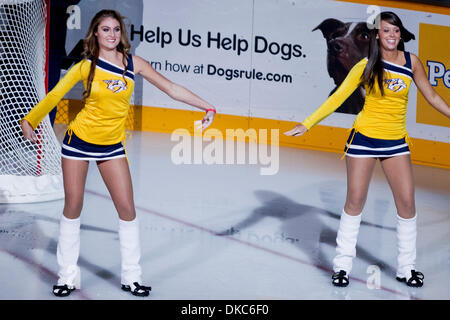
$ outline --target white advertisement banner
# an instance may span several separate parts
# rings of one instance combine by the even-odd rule
[[[85,35],[91,18],[99,9],[114,8],[126,17],[128,35],[132,44],[132,52],[149,61],[156,70],[171,80],[186,87],[214,105],[220,113],[292,121],[301,121],[323,103],[331,92],[340,84],[348,71],[354,64],[367,54],[367,21],[380,11],[393,11],[401,18],[405,27],[415,35],[415,39],[405,43],[405,49],[419,56],[419,24],[427,24],[450,27],[450,20],[447,15],[393,8],[372,6],[338,1],[320,0],[193,0],[99,1],[81,0],[69,17],[65,51],[70,52]],[[410,136],[435,141],[450,142],[450,130],[448,126],[424,124],[416,122],[417,100],[417,88],[412,86],[409,96],[407,127]],[[134,103],[138,105],[182,109],[193,109],[188,106],[173,100],[141,78],[136,83]],[[323,125],[349,128],[363,104],[365,94],[357,90],[339,110],[320,123]],[[69,21],[74,21],[77,9],[82,20],[78,28],[74,22],[69,29]],[[450,65],[448,60],[439,62],[445,69],[440,81],[445,81],[445,71]]]

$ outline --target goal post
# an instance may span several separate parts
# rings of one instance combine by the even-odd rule
[[[0,0],[0,203],[20,203],[46,201],[64,198],[61,168],[61,149],[60,144],[55,135],[48,116],[39,125],[35,131],[39,142],[33,143],[23,138],[19,121],[46,95],[47,25],[47,18],[48,0]]]

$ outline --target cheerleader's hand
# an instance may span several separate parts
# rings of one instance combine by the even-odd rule
[[[294,136],[294,137],[303,135],[308,129],[302,124],[301,123],[297,125],[291,130],[283,133],[286,135],[289,136]]]
[[[208,109],[205,111],[207,111],[206,115],[202,120],[201,122],[202,126],[202,130],[204,130],[211,125],[214,119],[216,112],[216,110],[214,109]]]
[[[20,124],[21,124],[21,128],[25,139],[29,140],[35,143],[38,141],[35,133],[29,122],[27,120],[23,120]]]

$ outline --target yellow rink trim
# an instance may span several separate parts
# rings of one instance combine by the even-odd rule
[[[441,14],[450,15],[450,7],[414,2],[407,1],[385,0],[334,0],[341,2],[346,2],[371,5],[376,5],[386,7],[405,9],[410,10],[427,12]]]
[[[269,119],[222,114],[217,114],[213,124],[204,132],[207,133],[209,129],[215,129],[221,132],[224,139],[226,139],[226,129],[240,129],[244,130],[253,129],[258,132],[262,129],[267,129],[267,138],[271,138],[271,129],[279,129],[279,145],[284,146],[332,152],[343,154],[343,149],[349,134],[348,129],[318,125],[301,137],[287,137],[283,133],[291,129],[297,124],[297,122]],[[192,136],[194,133],[194,121],[200,120],[204,117],[204,112],[155,107],[132,106],[130,110],[125,129],[131,130],[170,133],[179,128],[187,129]],[[412,138],[411,154],[413,163],[430,166],[450,169],[450,143],[441,142]],[[58,106],[56,122],[68,124],[81,109],[81,102],[76,100],[62,100]]]

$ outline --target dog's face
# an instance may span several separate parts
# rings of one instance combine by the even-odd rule
[[[328,53],[327,61],[328,71],[330,75],[335,81],[336,84],[341,83],[351,68],[364,57],[368,56],[369,36],[370,31],[365,22],[351,23],[345,23],[339,20],[330,18],[325,20],[311,31],[314,31],[320,29],[327,43]]]

